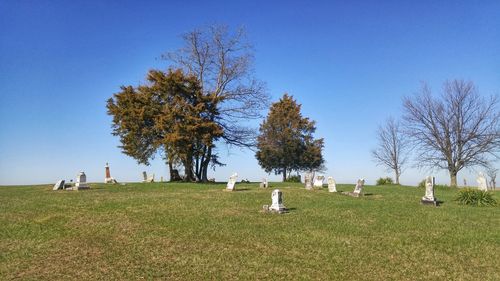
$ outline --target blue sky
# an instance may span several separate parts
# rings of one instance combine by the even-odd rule
[[[105,162],[110,162],[112,176],[121,181],[139,181],[143,170],[167,178],[167,168],[161,159],[155,159],[150,167],[141,166],[120,152],[118,139],[111,135],[111,118],[106,115],[105,101],[123,85],[142,83],[148,69],[169,67],[158,57],[163,53],[181,46],[180,34],[208,24],[219,23],[233,27],[244,26],[255,49],[255,75],[267,83],[267,89],[275,102],[285,92],[292,94],[302,105],[303,114],[317,121],[317,137],[325,137],[326,174],[334,176],[341,183],[353,182],[362,176],[371,184],[380,176],[393,175],[374,165],[369,152],[376,146],[375,130],[388,116],[401,116],[401,98],[419,90],[421,81],[427,81],[437,94],[444,80],[457,78],[475,81],[481,95],[500,94],[500,1],[269,1],[0,1],[0,184],[20,184],[51,183],[61,179],[73,179],[79,171],[85,171],[90,181],[103,181]],[[222,159],[227,165],[209,174],[222,182],[235,170],[243,178],[258,180],[267,175],[258,165],[253,152],[220,145]],[[423,170],[408,169],[402,176],[401,183],[414,184],[430,172]],[[474,183],[474,171],[461,171],[459,184],[465,176],[469,183]],[[438,182],[449,183],[449,178],[445,171],[435,173]],[[270,180],[280,180],[279,176],[269,175]]]

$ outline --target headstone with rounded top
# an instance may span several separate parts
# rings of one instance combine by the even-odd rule
[[[327,179],[328,185],[328,191],[331,192],[337,192],[336,185],[336,183],[334,179],[332,178],[334,177],[328,177],[328,181]]]

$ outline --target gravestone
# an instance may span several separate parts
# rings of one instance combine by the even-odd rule
[[[314,187],[317,187],[322,188],[323,186],[324,176],[318,175],[320,176],[317,176],[314,182]]]
[[[108,163],[106,163],[105,168],[105,178],[104,183],[111,183],[116,184],[118,183],[114,178],[110,176],[110,169]]]
[[[64,188],[65,184],[65,180],[60,180],[54,185],[53,190],[65,189]]]
[[[261,183],[260,184],[260,188],[268,188],[268,182],[266,178],[263,178]]]
[[[347,195],[354,197],[359,197],[363,195],[363,193],[362,193],[365,181],[364,179],[358,179],[358,180],[353,192],[342,192],[342,194]]]
[[[143,183],[150,183],[154,182],[154,173],[153,175],[148,177],[146,171],[143,171]]]
[[[362,193],[365,181],[364,179],[358,179],[357,183],[353,192],[353,193],[359,195],[357,196],[362,195]]]
[[[487,191],[488,189],[487,182],[486,178],[482,172],[481,171],[476,179],[476,180],[478,184],[478,189],[483,191]]]
[[[78,190],[85,189],[89,189],[90,187],[86,182],[86,176],[84,172],[82,170],[77,176],[75,185],[75,189]]]
[[[272,193],[272,204],[269,208],[270,211],[275,211],[279,213],[286,211],[286,207],[283,204],[283,197],[282,193],[279,189],[275,189]]]
[[[312,178],[314,176],[310,173],[306,173],[304,177],[305,187],[305,189],[310,190],[313,188],[312,185]]]
[[[226,190],[230,191],[234,191],[235,190],[235,186],[236,182],[238,176],[237,173],[235,173],[231,175],[227,184],[226,189]]]
[[[336,183],[334,179],[332,178],[334,177],[328,177],[327,181],[328,183],[328,191],[331,192],[337,192],[336,187]]]
[[[427,176],[425,180],[425,194],[423,198],[422,196],[421,203],[424,204],[430,204],[436,206],[437,206],[437,201],[434,195],[434,192],[435,178],[431,176]]]

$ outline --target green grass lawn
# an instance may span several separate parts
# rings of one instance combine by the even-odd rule
[[[226,193],[224,184],[176,184],[164,183],[120,185],[91,184],[92,189],[81,191],[52,191],[52,185],[0,187],[0,280],[136,280],[147,279],[192,280],[210,279],[217,280],[270,280],[283,279],[306,280],[500,280],[500,207],[464,207],[453,201],[457,189],[441,188],[436,190],[436,197],[444,202],[439,208],[420,205],[423,189],[396,186],[365,187],[366,197],[358,198],[329,193],[327,189],[308,191],[298,184],[272,183],[269,189],[258,189],[258,183],[236,185],[238,191]],[[277,186],[283,191],[284,203],[292,211],[281,215],[261,212],[262,205],[271,203],[271,192]],[[355,185],[338,185],[339,190],[352,191]],[[500,193],[494,194],[498,201]]]

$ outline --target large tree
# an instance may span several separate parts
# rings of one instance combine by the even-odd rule
[[[400,123],[392,118],[389,118],[384,125],[378,128],[377,135],[378,145],[376,149],[372,150],[372,157],[377,164],[385,167],[389,170],[394,171],[396,184],[399,184],[399,180],[405,165],[408,160],[408,142],[405,136],[401,130]]]
[[[301,171],[305,170],[310,171],[321,168],[324,162],[322,155],[323,139],[314,139],[312,134],[316,131],[315,122],[303,117],[300,111],[301,107],[291,96],[285,94],[278,102],[272,104],[268,116],[263,122],[260,127],[260,134],[257,139],[257,148],[256,157],[261,167],[267,172],[273,171],[277,174],[282,174],[284,182],[287,178],[287,175],[294,171]]]
[[[419,166],[427,166],[437,168],[447,169],[450,175],[450,186],[457,186],[457,174],[461,169],[478,165],[484,166],[488,164],[488,158],[492,156],[498,158],[498,152],[500,148],[500,134],[499,123],[500,115],[497,109],[498,97],[492,96],[486,100],[479,95],[473,83],[460,80],[444,82],[442,94],[438,97],[433,97],[430,88],[424,84],[419,93],[412,97],[404,98],[404,116],[406,131],[413,141],[418,153],[417,158]]]
[[[215,109],[216,97],[210,94],[203,94],[197,77],[190,75],[186,75],[180,70],[164,72],[152,69],[147,76],[148,83],[135,88],[131,86],[122,87],[122,91],[115,94],[113,98],[108,100],[108,114],[113,115],[113,134],[119,136],[122,143],[121,147],[124,153],[134,158],[140,163],[146,164],[161,149],[169,165],[171,180],[174,174],[173,167],[175,163],[179,163],[184,167],[185,181],[201,180],[194,174],[200,167],[200,163],[194,160],[202,153],[203,147],[211,147],[216,140],[222,135],[222,128],[210,119],[211,115],[217,114]]]
[[[176,51],[166,53],[163,57],[174,65],[197,77],[201,85],[201,91],[206,95],[214,96],[214,110],[206,116],[224,130],[221,139],[228,145],[249,148],[255,146],[256,130],[248,126],[246,122],[252,119],[262,118],[261,111],[268,106],[269,97],[264,88],[264,84],[255,78],[252,71],[253,54],[251,45],[247,42],[244,30],[239,29],[232,33],[226,26],[214,25],[206,28],[194,30],[183,35],[184,46]],[[214,166],[219,164],[213,140],[209,146],[202,144],[194,160],[200,163],[200,169],[194,172],[203,181],[207,181],[207,172],[210,164]]]

